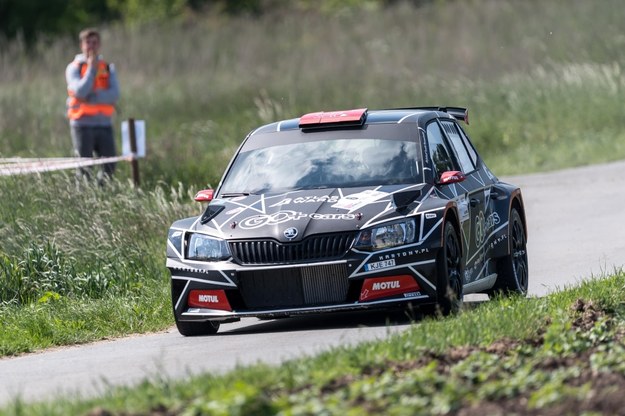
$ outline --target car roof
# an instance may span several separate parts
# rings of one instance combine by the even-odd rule
[[[357,112],[362,111],[364,115],[362,121],[362,125],[387,124],[413,123],[417,124],[421,118],[429,119],[434,117],[454,119],[461,119],[468,123],[467,109],[460,107],[415,107],[413,108],[404,108],[373,110],[364,109],[352,110],[346,110],[346,112]],[[260,127],[250,134],[265,133],[305,129],[310,129],[310,127],[300,125],[302,119],[307,116],[324,114],[323,112],[317,113],[310,113],[300,117],[274,122]],[[334,128],[331,124],[325,124],[319,128],[330,129]],[[344,128],[344,125],[337,124],[336,128]],[[326,112],[325,114],[336,114],[340,112]]]

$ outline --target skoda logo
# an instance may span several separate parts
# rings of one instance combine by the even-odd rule
[[[293,239],[298,235],[298,231],[296,228],[292,227],[286,229],[283,234],[288,240],[292,240]]]

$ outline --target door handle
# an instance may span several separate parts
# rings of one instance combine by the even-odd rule
[[[470,201],[470,203],[471,207],[475,207],[480,204],[481,201],[479,199],[475,198],[471,198]]]

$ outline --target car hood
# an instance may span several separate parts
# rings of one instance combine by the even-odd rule
[[[341,232],[354,232],[378,223],[402,218],[417,210],[420,203],[425,197],[424,184],[417,185],[397,185],[380,187],[334,188],[295,191],[281,194],[265,194],[216,199],[211,202],[202,216],[194,224],[195,231],[204,232],[224,239],[258,239],[269,238],[284,242],[300,241],[308,235]],[[409,207],[397,207],[396,202],[406,195],[413,201]]]

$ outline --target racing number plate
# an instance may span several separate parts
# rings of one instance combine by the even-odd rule
[[[366,272],[367,271],[377,270],[397,265],[396,264],[395,259],[388,259],[390,260],[386,260],[372,263],[366,265],[365,268]]]

